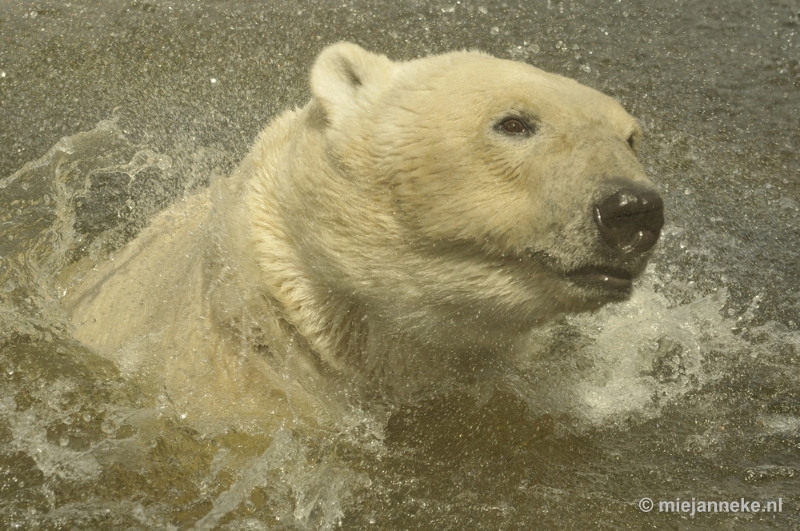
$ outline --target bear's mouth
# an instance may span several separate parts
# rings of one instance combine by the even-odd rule
[[[613,268],[589,266],[570,272],[565,275],[570,281],[584,288],[588,288],[594,290],[599,290],[610,295],[614,298],[627,298],[630,294],[632,290],[633,276],[630,272]]]
[[[564,267],[550,254],[528,248],[525,253],[526,257],[543,265],[560,276],[570,284],[582,291],[581,298],[595,299],[601,302],[622,301],[628,299],[632,293],[633,281],[638,274],[636,270],[610,265],[588,265],[573,269]]]

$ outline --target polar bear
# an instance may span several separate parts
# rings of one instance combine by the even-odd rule
[[[305,107],[279,115],[258,137],[250,153],[231,176],[214,182],[208,191],[174,204],[115,257],[74,281],[63,300],[80,341],[116,361],[123,370],[164,391],[177,409],[191,417],[283,426],[294,421],[329,426],[355,402],[374,396],[408,396],[452,376],[477,371],[525,347],[530,330],[564,313],[590,311],[629,297],[633,281],[644,269],[663,224],[663,201],[636,158],[641,132],[636,120],[611,98],[578,83],[524,64],[464,51],[397,63],[347,42],[323,49],[310,72],[311,100]]]

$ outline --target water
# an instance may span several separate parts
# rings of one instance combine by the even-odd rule
[[[390,8],[359,2],[326,6],[299,4],[266,7],[108,1],[91,5],[5,2],[0,7],[0,99],[2,107],[0,186],[0,528],[16,529],[796,529],[800,524],[800,332],[800,189],[797,6],[790,3],[707,2],[641,3],[576,2],[400,4]],[[538,346],[500,379],[452,389],[385,411],[355,411],[340,433],[274,431],[196,426],[175,409],[166,397],[74,341],[59,302],[64,281],[86,264],[109,258],[173,200],[202,190],[214,173],[227,174],[272,113],[308,99],[304,72],[320,47],[344,37],[399,58],[463,47],[477,47],[570,76],[618,97],[644,124],[646,136],[641,159],[665,196],[668,221],[657,253],[631,301],[588,316],[569,317],[535,333]],[[782,500],[782,513],[660,513],[657,503],[677,500]],[[637,508],[643,496],[657,502],[651,513]]]

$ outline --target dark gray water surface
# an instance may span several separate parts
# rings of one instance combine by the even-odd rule
[[[800,32],[800,4],[794,1],[666,1],[397,2],[34,2],[0,1],[0,529],[796,529],[800,527]],[[112,365],[72,340],[59,305],[56,278],[81,257],[101,258],[133,237],[159,209],[235,167],[258,132],[276,112],[308,101],[307,69],[322,46],[347,39],[398,60],[463,48],[476,48],[574,78],[617,98],[645,127],[642,161],[666,199],[667,223],[657,254],[632,301],[591,315],[564,319],[541,333],[540,346],[505,388],[450,391],[401,408],[372,432],[304,438],[297,434],[200,433],[172,414],[164,397],[143,391]],[[781,512],[665,513],[657,503],[676,500],[781,502]],[[657,502],[651,513],[639,509],[643,496]]]

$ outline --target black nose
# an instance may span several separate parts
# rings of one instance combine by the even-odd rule
[[[658,193],[652,189],[636,185],[632,185],[620,190],[611,195],[594,207],[594,219],[605,242],[613,248],[628,252],[644,252],[650,249],[657,241],[664,221],[663,212],[663,201]]]

